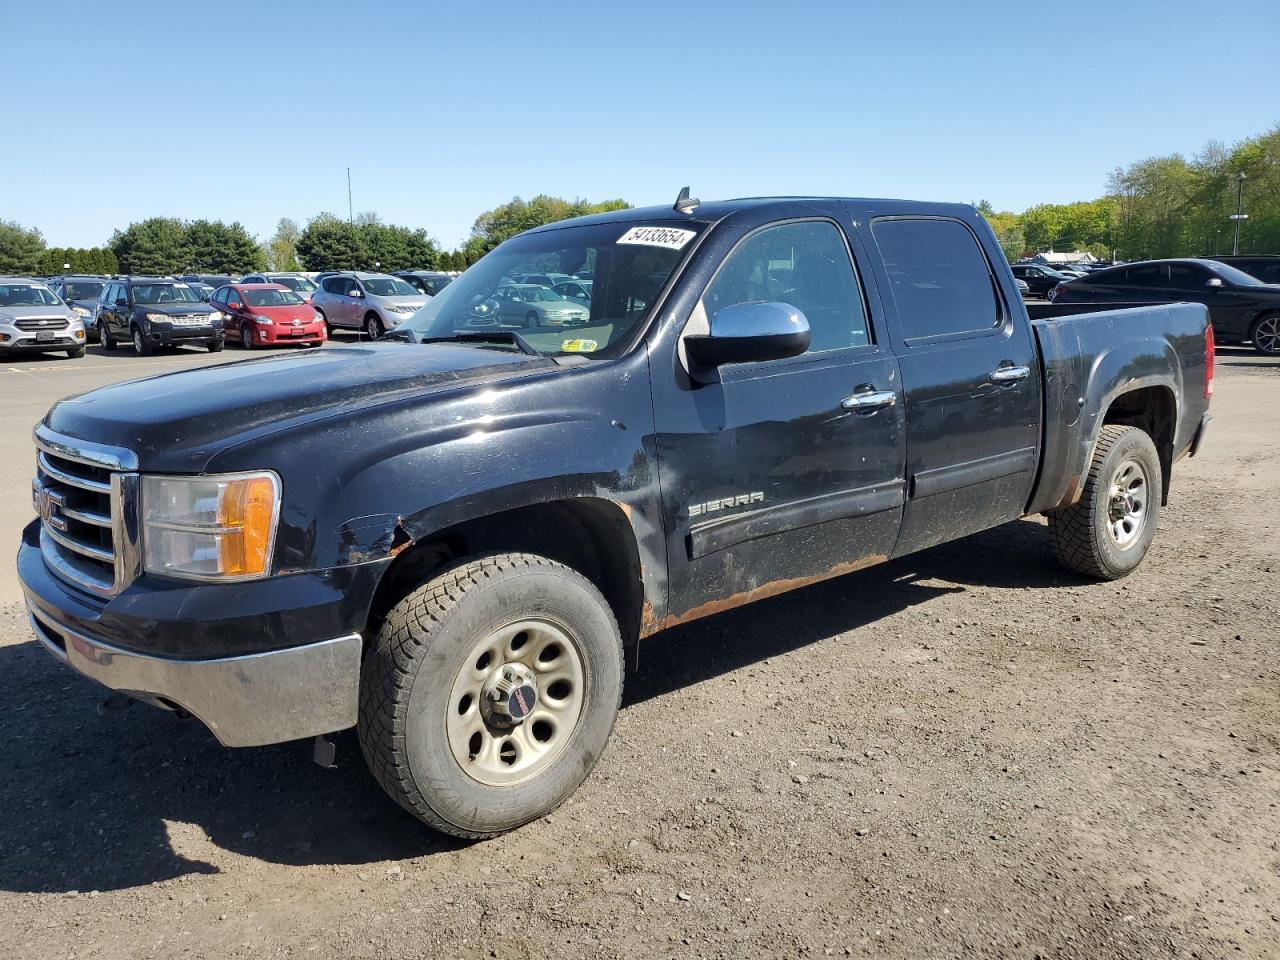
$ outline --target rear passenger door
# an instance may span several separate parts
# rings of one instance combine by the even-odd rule
[[[876,266],[886,298],[890,329],[906,395],[906,462],[907,502],[894,555],[902,555],[1018,518],[1028,503],[1039,455],[1041,382],[1037,350],[1024,310],[1011,298],[993,264],[1000,253],[993,241],[985,248],[973,226],[956,217],[868,216],[870,239],[879,254]]]

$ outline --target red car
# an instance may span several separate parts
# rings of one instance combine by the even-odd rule
[[[210,297],[210,304],[222,313],[227,338],[238,342],[245,348],[290,344],[318,346],[326,340],[326,328],[322,317],[296,293],[281,284],[239,283],[221,287]]]

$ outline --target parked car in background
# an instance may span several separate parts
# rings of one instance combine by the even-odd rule
[[[325,322],[330,336],[334,328],[360,329],[372,340],[379,339],[388,330],[393,329],[423,306],[427,298],[404,280],[387,274],[356,271],[336,274],[325,278],[313,295],[312,304]]]
[[[1226,256],[1207,258],[1234,267],[1266,284],[1280,284],[1280,255],[1231,255]]]
[[[589,308],[578,301],[568,299],[545,285],[514,283],[498,289],[495,295],[499,305],[499,318],[503,321],[528,327],[549,326],[568,326],[585,324],[589,317]]]
[[[69,358],[79,358],[85,354],[86,334],[83,319],[43,282],[24,277],[0,277],[0,354],[12,352],[38,353],[65,352]]]
[[[558,283],[570,280],[577,279],[571,275],[563,273],[520,273],[512,277],[513,282],[519,284],[530,284],[541,285],[552,289]]]
[[[1280,355],[1280,286],[1269,285],[1230,265],[1207,259],[1175,259],[1131,263],[1094,273],[1059,285],[1054,292],[1054,303],[1148,303],[1193,302],[1207,305],[1215,335],[1220,342],[1251,342],[1258,352],[1271,356]]]
[[[240,280],[239,284],[276,284],[284,286],[292,291],[305,301],[310,302],[317,287],[317,283],[301,272],[260,272],[247,275]]]
[[[557,283],[552,289],[561,296],[589,306],[591,301],[592,281],[586,280],[574,279]]]
[[[190,285],[200,299],[205,302],[209,301],[215,289],[215,288],[207,284],[199,282],[191,282]]]
[[[1014,277],[1026,282],[1033,296],[1045,297],[1059,284],[1071,278],[1050,267],[1035,263],[1018,263],[1011,266]]]
[[[1031,296],[1029,286],[1025,280],[1015,278],[1014,283],[1023,299],[1027,299]]]
[[[228,275],[216,275],[208,274],[204,275],[190,274],[182,275],[176,278],[188,283],[199,283],[204,284],[214,289],[227,284],[236,282],[236,278]]]
[[[145,356],[160,348],[184,345],[203,346],[210,352],[222,351],[224,344],[224,332],[221,313],[209,304],[202,301],[190,283],[165,277],[139,277],[135,276],[109,281],[96,307],[99,338],[105,350],[114,350],[119,342],[132,342],[136,354]]]
[[[439,271],[427,271],[409,270],[407,271],[397,271],[393,275],[401,278],[423,293],[429,296],[434,296],[455,278],[452,274]]]
[[[96,341],[96,307],[107,278],[96,275],[65,275],[51,279],[48,283],[49,288],[69,306],[74,314],[79,317],[85,330],[87,339]]]
[[[327,336],[323,319],[310,304],[297,293],[282,284],[250,283],[242,282],[219,288],[213,295],[210,304],[221,312],[226,336],[246,348],[292,344],[320,346]]]

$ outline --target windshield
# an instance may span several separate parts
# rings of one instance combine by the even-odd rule
[[[102,282],[68,282],[65,286],[65,295],[68,300],[95,300],[99,298],[104,286]]]
[[[201,302],[198,295],[187,283],[155,283],[153,284],[136,284],[132,286],[133,302],[137,304],[155,304],[188,302],[195,303]]]
[[[621,222],[561,228],[518,236],[499,246],[443,289],[399,329],[411,331],[418,341],[460,334],[514,329],[538,352],[545,355],[588,354],[602,359],[620,354],[648,314],[656,298],[704,225],[682,220],[677,226]],[[530,310],[529,301],[563,301],[562,297],[544,287],[511,288],[510,277],[536,273],[570,275],[589,270],[600,283],[589,304],[574,302],[573,316]],[[493,349],[515,349],[511,345],[495,344]]]
[[[300,305],[304,301],[294,292],[287,290],[259,290],[245,289],[242,294],[247,305],[263,307]]]
[[[306,278],[302,277],[283,276],[272,278],[272,282],[285,286],[294,291],[299,292],[312,292],[316,289],[316,285]]]
[[[382,297],[403,296],[421,296],[421,292],[406,282],[397,278],[367,278],[360,281],[369,294]]]
[[[1266,285],[1260,280],[1236,268],[1229,265],[1215,262],[1212,268],[1213,272],[1222,279],[1233,286],[1262,286]]]
[[[61,301],[47,287],[26,284],[22,285],[0,285],[0,307],[59,305]]]

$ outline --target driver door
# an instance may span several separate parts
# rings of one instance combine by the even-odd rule
[[[794,358],[721,366],[718,382],[692,385],[654,383],[664,520],[668,531],[669,615],[681,620],[885,560],[892,551],[903,509],[905,456],[902,388],[893,351],[875,331],[845,233],[834,219],[818,218],[770,223],[747,234],[725,258],[690,317],[685,334],[707,329],[719,309],[752,301],[784,302],[802,310],[811,326],[809,351]]]

